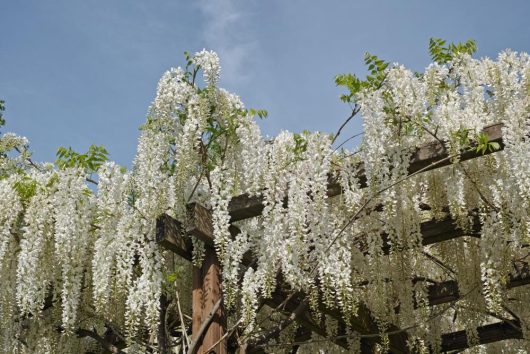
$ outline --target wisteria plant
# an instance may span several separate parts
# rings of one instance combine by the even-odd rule
[[[306,296],[311,314],[325,321],[329,336],[334,337],[337,320],[321,314],[323,307],[339,311],[346,326],[361,306],[368,309],[377,323],[381,352],[389,345],[387,333],[392,326],[406,329],[410,351],[424,353],[441,351],[441,333],[465,329],[470,347],[480,343],[476,328],[495,319],[518,318],[525,339],[494,347],[500,351],[529,350],[530,292],[524,287],[510,288],[506,285],[516,266],[526,265],[530,240],[530,55],[506,50],[495,59],[474,59],[475,42],[451,44],[432,38],[429,49],[433,62],[421,74],[367,53],[365,59],[369,73],[365,79],[350,74],[338,75],[335,83],[347,89],[340,99],[351,106],[351,118],[363,117],[363,142],[352,150],[344,149],[343,126],[335,133],[283,131],[270,141],[261,134],[256,118],[266,118],[267,111],[246,108],[239,97],[217,86],[221,70],[218,54],[205,50],[185,57],[185,66],[170,69],[162,76],[141,132],[133,168],[128,170],[110,161],[104,147],[92,146],[85,155],[62,147],[55,164],[33,162],[26,138],[8,132],[0,136],[0,351],[4,353],[158,352],[157,332],[168,327],[172,352],[184,352],[190,343],[188,336],[191,288],[191,265],[158,245],[155,235],[156,220],[165,213],[185,225],[189,222],[185,206],[194,201],[211,209],[216,253],[222,267],[223,299],[232,326],[237,326],[242,340],[251,343],[276,324],[269,318],[280,315],[259,305],[273,294],[278,282]],[[427,220],[441,220],[450,216],[462,232],[471,236],[475,217],[480,221],[481,237],[461,237],[427,246],[422,245],[421,224]],[[451,163],[447,167],[409,174],[410,161],[418,146],[440,141]],[[229,208],[230,199],[243,194],[263,198],[263,211],[259,217],[233,223],[242,231],[233,238]],[[458,281],[460,298],[456,303],[431,306],[428,300],[428,286],[450,280]],[[488,139],[482,128],[502,123],[503,146]],[[194,264],[201,265],[205,245],[190,235]],[[348,328],[350,351],[359,351],[361,335]],[[300,348],[308,353],[330,347],[328,342],[315,341]],[[462,152],[471,150],[480,154],[497,153],[460,162]],[[329,197],[329,180],[337,180],[342,193]],[[294,329],[272,343],[292,341]],[[252,255],[252,266],[243,265],[244,254]],[[167,316],[159,316],[164,298]],[[283,350],[271,344],[271,352]]]

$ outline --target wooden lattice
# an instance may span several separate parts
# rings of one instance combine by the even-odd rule
[[[226,332],[226,316],[221,303],[221,270],[215,254],[211,211],[196,203],[188,204],[189,219],[191,227],[185,229],[179,222],[167,215],[161,216],[157,222],[157,240],[162,246],[191,261],[192,255],[192,243],[188,235],[202,240],[206,246],[206,259],[201,269],[195,268],[193,274],[193,339],[198,345],[194,348],[200,352],[210,350],[214,353],[225,353],[235,349]],[[312,332],[326,337],[326,331],[323,325],[312,317],[307,309],[307,298],[305,293],[290,291],[279,276],[278,286],[271,298],[264,300],[266,304],[287,314],[286,325],[295,320],[301,325],[301,329],[297,331],[296,342],[303,342],[309,338]],[[429,220],[421,224],[422,241],[425,246],[465,236],[480,237],[481,227],[476,211],[471,211],[470,216],[473,221],[471,229],[466,232],[456,227],[455,221],[449,216],[441,220]],[[418,148],[411,160],[408,174],[415,174],[449,165],[452,161],[447,154],[445,147],[437,140]],[[351,328],[361,334],[370,335],[362,338],[361,346],[362,352],[373,352],[375,346],[380,340],[377,326],[369,310],[361,304],[357,315],[349,320]],[[479,336],[479,345],[509,339],[523,338],[520,324],[516,321],[498,322],[482,326],[477,329]],[[244,195],[233,197],[229,205],[229,209],[232,222],[259,216],[263,210],[263,201],[261,197]],[[453,302],[461,298],[456,280],[428,285],[428,298],[430,306]],[[465,330],[442,335],[442,351],[457,351],[469,347]],[[390,349],[391,353],[408,353],[407,340],[407,333],[394,326],[389,326]],[[337,336],[329,339],[346,349],[347,343],[344,335],[346,327],[340,312],[321,305],[319,311],[336,319],[339,324]],[[530,283],[530,272],[527,266],[515,269],[507,284],[507,288],[522,286]],[[256,353],[263,352],[260,345],[276,335],[285,327],[279,326],[248,348],[240,348],[241,352]],[[499,143],[501,151],[504,147],[502,140],[501,123],[484,128],[484,133],[489,137],[489,141]],[[330,177],[328,185],[328,195],[332,197],[341,194],[340,186],[336,178]],[[471,147],[460,155],[460,160],[463,161],[483,156]],[[243,266],[250,267],[255,260],[248,252],[243,258]],[[366,179],[362,173],[363,167],[359,166],[361,186],[366,186]],[[241,231],[233,224],[229,230],[233,237]],[[382,238],[386,242],[387,235],[382,234]],[[427,210],[429,206],[420,206]]]

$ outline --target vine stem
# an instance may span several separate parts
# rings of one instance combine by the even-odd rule
[[[379,333],[357,334],[353,335],[349,334],[343,335],[338,335],[333,337],[329,337],[321,339],[313,339],[308,341],[300,342],[279,343],[269,344],[262,344],[257,346],[257,348],[278,347],[291,347],[295,345],[299,345],[304,344],[315,342],[326,342],[332,339],[364,338],[375,338],[380,337],[383,335],[388,336],[402,333],[418,327],[421,323],[416,323],[407,327],[396,330]],[[442,309],[438,312],[430,316],[426,321],[427,322],[432,321],[441,316],[454,307],[454,304],[451,304]],[[460,300],[465,298],[480,286],[477,284],[470,290],[461,297]]]
[[[176,292],[177,307],[179,314],[179,316],[181,324],[181,328],[185,341],[183,341],[183,344],[184,348],[188,345],[189,341],[189,337],[188,337],[183,316],[183,311],[182,313],[181,307],[179,293],[177,290]]]
[[[348,118],[342,123],[337,132],[334,136],[332,140],[331,144],[335,143],[335,142],[341,133],[344,128],[356,115],[360,110],[360,106],[356,104],[352,111],[352,112]]]
[[[198,332],[196,337],[192,342],[187,352],[187,354],[195,354],[198,348],[197,346],[200,341],[200,339],[205,332],[208,328],[212,321],[215,314],[219,308],[221,304],[222,300],[222,296],[219,299],[214,305],[211,311],[208,316],[201,325]]]
[[[241,317],[234,325],[230,330],[229,330],[218,340],[209,348],[204,352],[208,353],[220,343],[225,339],[231,336],[238,326],[242,321]]]

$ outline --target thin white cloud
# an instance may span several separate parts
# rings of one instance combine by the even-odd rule
[[[249,66],[251,59],[251,55],[257,48],[257,44],[252,38],[252,33],[248,20],[250,13],[244,8],[251,3],[247,1],[225,0],[200,0],[198,3],[205,20],[202,36],[206,47],[215,51],[220,55],[222,70],[221,74],[222,80],[225,84],[237,86],[242,85],[248,82],[250,73]]]

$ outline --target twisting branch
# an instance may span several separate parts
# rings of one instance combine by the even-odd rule
[[[169,302],[165,294],[160,295],[160,308],[159,319],[160,323],[159,323],[157,336],[158,346],[158,352],[161,354],[168,354],[168,336],[167,338],[168,333],[166,324],[167,318],[166,314],[167,314]]]
[[[207,353],[208,353],[224,340],[227,338],[230,338],[239,325],[242,321],[242,318],[240,318],[234,325],[231,329],[228,330],[225,334],[206,350],[204,351]]]
[[[181,328],[183,340],[183,346],[185,349],[189,342],[189,338],[186,331],[185,324],[181,307],[179,293],[178,291],[175,292],[176,296],[176,299],[177,307],[181,324]]]
[[[104,349],[114,354],[125,354],[123,351],[113,344],[109,342],[102,337],[94,330],[92,331],[84,329],[78,329],[76,332],[77,336],[81,338],[84,337],[88,337],[92,338],[98,342]]]
[[[337,132],[334,136],[332,141],[331,144],[335,143],[335,142],[341,133],[344,128],[355,116],[360,110],[360,106],[356,104],[354,108],[353,107],[352,112],[350,115],[342,124],[339,128]]]
[[[188,350],[187,354],[195,354],[198,348],[198,343],[200,343],[200,339],[206,331],[207,330],[220,306],[222,301],[222,297],[221,296],[217,302],[216,302],[208,316],[203,322],[197,334],[196,338],[192,342]]]
[[[333,150],[333,152],[335,152],[343,146],[348,142],[356,138],[365,134],[365,133],[363,130],[362,132],[355,134],[351,136],[346,139]]]
[[[289,316],[289,317],[277,326],[261,336],[254,344],[253,342],[253,347],[257,347],[261,346],[269,340],[269,339],[277,337],[280,333],[292,323],[301,317],[303,313],[307,310],[308,304],[308,300],[303,300],[296,308]]]

